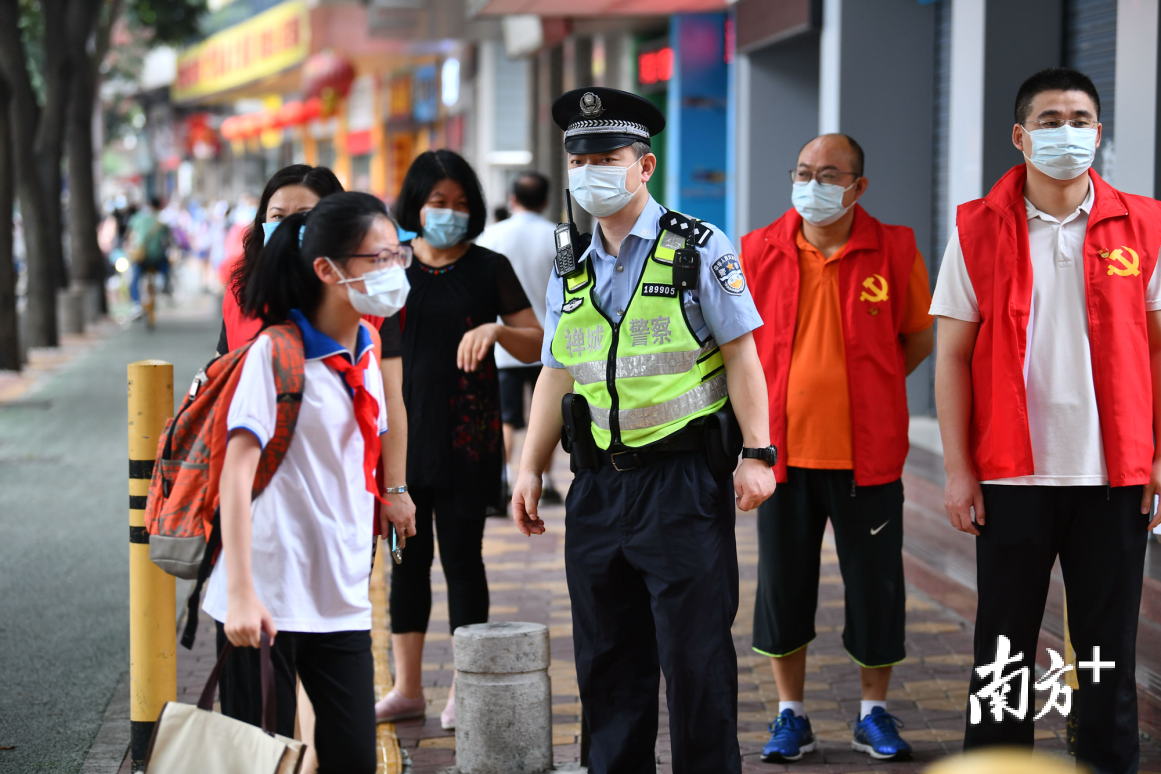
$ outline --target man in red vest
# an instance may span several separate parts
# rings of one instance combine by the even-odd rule
[[[1067,592],[1069,630],[1078,657],[1077,758],[1100,772],[1136,772],[1139,754],[1135,668],[1135,645],[1149,517],[1161,470],[1153,442],[1161,427],[1161,278],[1154,271],[1161,242],[1161,203],[1117,191],[1089,169],[1101,138],[1099,95],[1088,76],[1055,67],[1032,75],[1017,92],[1012,140],[1025,162],[1008,171],[985,197],[959,206],[957,224],[943,259],[931,312],[940,317],[936,396],[947,475],[945,505],[953,527],[976,536],[978,601],[965,747],[1033,744],[1036,690],[1047,690],[1063,667],[1051,652],[1053,674],[1032,685],[1038,636],[1054,561],[1059,557]]]
[[[861,669],[863,701],[852,746],[880,760],[906,760],[911,752],[885,707],[892,665],[904,659],[905,592],[902,559],[902,469],[908,450],[908,415],[905,378],[933,349],[928,276],[911,228],[882,224],[855,203],[867,188],[862,148],[846,135],[829,134],[805,145],[792,172],[794,208],[770,225],[742,238],[742,262],[756,304],[765,324],[753,332],[768,384],[771,440],[783,451],[775,469],[778,486],[773,497],[759,508],[759,575],[754,620],[753,650],[771,657],[781,705],[762,759],[768,762],[796,761],[816,746],[803,705],[807,644],[814,638],[821,542],[828,516],[832,523],[847,597],[843,644]]]

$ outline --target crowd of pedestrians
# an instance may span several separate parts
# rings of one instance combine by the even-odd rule
[[[121,193],[106,202],[97,234],[98,244],[106,259],[106,291],[111,309],[128,304],[128,319],[136,319],[142,316],[141,300],[146,278],[155,283],[157,292],[172,297],[175,293],[220,295],[231,282],[231,275],[244,254],[244,240],[252,225],[257,207],[252,196],[244,194],[234,203],[219,199],[204,203],[196,197],[172,197],[167,201],[155,195],[137,201]]]
[[[936,383],[951,525],[976,537],[979,592],[971,692],[991,699],[991,712],[969,713],[965,748],[1033,744],[1032,718],[1007,709],[986,683],[987,665],[1032,667],[1051,569],[1058,556],[1068,588],[1068,626],[1078,653],[1101,652],[1117,665],[1111,678],[1078,673],[1085,699],[1076,716],[1077,758],[1101,772],[1134,772],[1138,755],[1134,646],[1146,543],[1161,466],[1154,439],[1161,431],[1161,204],[1115,190],[1089,168],[1100,141],[1100,95],[1083,73],[1056,68],[1032,75],[1015,96],[1013,167],[984,198],[962,205],[933,293],[911,228],[882,223],[858,203],[869,187],[863,148],[852,137],[829,133],[806,143],[789,175],[794,208],[733,246],[718,226],[666,209],[647,189],[658,162],[649,145],[666,121],[652,102],[615,89],[592,87],[566,92],[552,107],[563,137],[570,198],[597,220],[592,236],[543,218],[551,193],[545,177],[524,172],[513,183],[506,219],[485,230],[487,210],[476,173],[452,150],[427,151],[413,160],[392,213],[371,195],[346,192],[330,169],[296,164],[274,174],[242,227],[237,261],[229,265],[218,354],[250,347],[228,409],[229,436],[220,487],[222,546],[202,607],[218,624],[218,645],[257,646],[262,632],[274,639],[280,734],[292,734],[295,711],[312,713],[319,772],[374,772],[374,725],[423,716],[422,658],[431,612],[431,569],[437,543],[447,584],[450,629],[488,621],[489,595],[481,548],[486,515],[507,508],[525,536],[545,533],[538,505],[560,500],[547,470],[562,436],[576,475],[566,494],[566,563],[579,691],[591,739],[590,772],[653,774],[660,674],[666,678],[674,772],[739,772],[736,653],[730,630],[740,601],[734,512],[758,509],[759,567],[752,649],[769,657],[781,701],[762,760],[797,762],[818,745],[802,702],[825,527],[832,524],[845,590],[844,646],[859,671],[863,697],[851,746],[877,760],[906,760],[912,752],[887,704],[892,666],[904,660],[903,467],[908,451],[907,377],[939,343]],[[394,534],[402,551],[391,568],[390,609],[396,687],[375,702],[370,651],[368,582],[375,536]],[[223,713],[258,725],[261,708],[257,650],[233,651],[219,684]],[[299,347],[306,366],[302,392],[281,395],[275,386],[286,346]],[[167,212],[156,203],[126,225],[146,247]],[[255,499],[251,489],[271,443],[287,455]],[[290,439],[281,418],[286,401],[301,403]],[[513,461],[513,436],[528,421],[520,460]],[[454,685],[440,722],[455,727]]]

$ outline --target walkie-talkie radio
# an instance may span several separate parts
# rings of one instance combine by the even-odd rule
[[[556,251],[555,266],[558,276],[567,277],[576,274],[579,270],[578,260],[586,251],[591,241],[591,234],[580,234],[574,222],[572,214],[570,193],[566,188],[566,203],[568,222],[559,224],[555,229]]]

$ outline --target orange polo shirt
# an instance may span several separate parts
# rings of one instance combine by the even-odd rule
[[[828,259],[807,241],[800,229],[797,238],[800,277],[796,325],[789,372],[787,402],[787,465],[794,467],[821,469],[852,469],[853,465],[850,401],[841,317],[838,264],[847,249],[845,244]],[[928,274],[921,254],[917,251],[906,291],[901,334],[917,333],[933,325],[935,318],[927,313],[931,303]]]

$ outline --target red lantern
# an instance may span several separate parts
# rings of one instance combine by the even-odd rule
[[[355,76],[354,68],[348,60],[329,51],[324,51],[309,58],[303,65],[303,90],[306,97],[327,97],[327,92],[332,93],[331,100],[347,96]]]
[[[246,114],[239,117],[239,139],[245,139],[255,136],[262,130],[259,121],[259,114]]]
[[[259,132],[263,132],[273,130],[277,128],[277,112],[270,110],[266,110],[256,115]]]
[[[297,101],[290,101],[281,106],[277,112],[277,123],[279,127],[283,127],[294,126],[305,122],[303,103]]]
[[[319,97],[312,97],[303,102],[303,123],[319,118],[321,115],[321,101]]]
[[[240,138],[240,117],[236,116],[232,116],[223,120],[220,129],[221,136],[228,141],[232,141]]]

